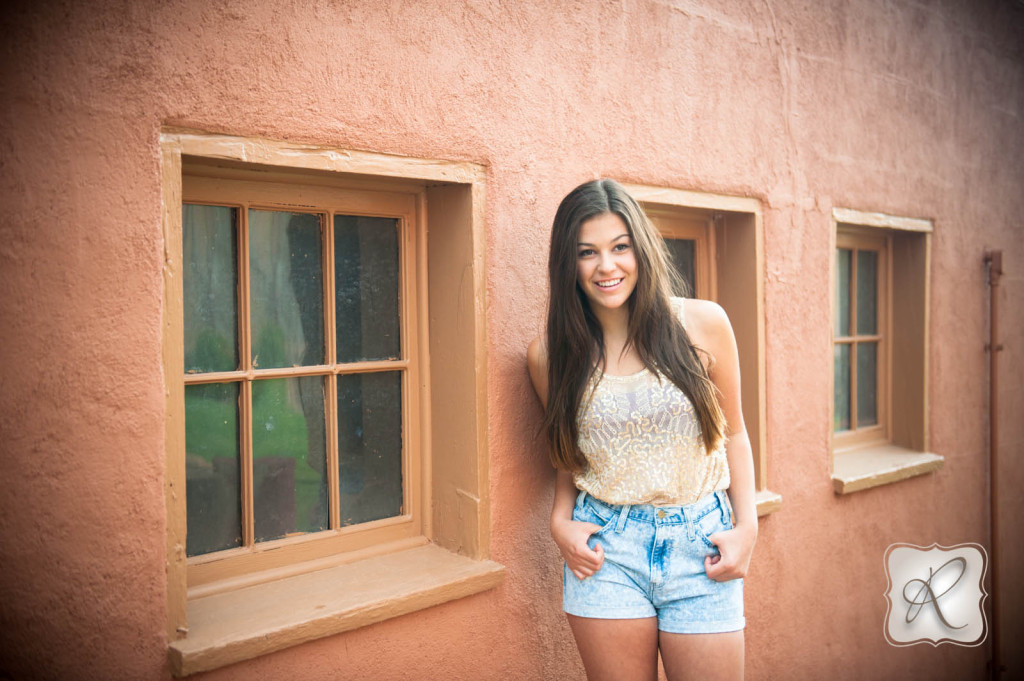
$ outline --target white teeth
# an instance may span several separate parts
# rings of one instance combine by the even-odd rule
[[[618,279],[609,281],[601,282],[596,282],[596,286],[605,288],[614,286],[620,283],[623,280],[620,278]]]

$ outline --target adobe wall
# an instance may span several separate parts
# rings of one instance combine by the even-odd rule
[[[202,675],[203,679],[582,679],[581,667],[559,606],[561,570],[547,530],[553,475],[535,436],[540,413],[525,370],[525,346],[543,327],[548,229],[559,199],[577,183],[596,177],[758,198],[764,209],[769,485],[784,498],[782,510],[764,520],[746,589],[748,679],[980,678],[987,647],[890,647],[882,637],[885,548],[892,542],[986,543],[987,301],[982,251],[1003,248],[1001,409],[1005,642],[1024,634],[1024,590],[1010,580],[1024,560],[1013,519],[1023,517],[1024,384],[1024,230],[1024,9],[1009,0],[916,2],[774,0],[762,3],[633,0],[570,2],[299,2],[105,1],[22,3],[3,11],[0,92],[0,342],[0,480],[0,678],[166,679],[165,543],[159,132],[164,125],[430,158],[468,160],[487,166],[487,246],[492,557],[508,567],[506,583],[492,591]],[[845,497],[834,496],[829,476],[831,210],[835,206],[933,219],[929,382],[932,450],[947,458],[941,472]],[[1010,668],[1024,675],[1024,653],[1015,645]]]

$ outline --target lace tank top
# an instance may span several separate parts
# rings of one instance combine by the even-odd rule
[[[708,455],[702,441],[699,423],[691,401],[669,379],[646,370],[627,376],[606,375],[598,369],[584,397],[578,418],[579,446],[588,463],[586,468],[574,476],[576,487],[603,501],[612,504],[683,505],[693,503],[713,491],[729,488],[730,478],[724,444]],[[674,306],[683,322],[682,299],[673,299]]]

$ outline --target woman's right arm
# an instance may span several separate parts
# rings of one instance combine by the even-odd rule
[[[557,474],[550,526],[552,536],[569,568],[579,580],[589,577],[601,567],[604,557],[602,546],[598,543],[595,549],[590,549],[587,543],[590,536],[601,528],[595,524],[572,520],[572,514],[578,492],[571,473],[559,470]],[[527,357],[531,379],[535,390],[542,403],[546,408],[548,392],[547,355],[542,337],[538,337],[532,341],[528,349]]]

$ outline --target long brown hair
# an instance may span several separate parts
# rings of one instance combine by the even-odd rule
[[[583,222],[607,213],[618,215],[627,226],[637,263],[637,283],[629,299],[628,347],[633,346],[647,370],[666,376],[690,399],[697,415],[706,452],[714,451],[724,439],[725,422],[714,387],[689,337],[673,310],[669,298],[672,276],[664,241],[635,200],[615,180],[601,179],[582,184],[567,195],[559,206],[552,227],[549,266],[550,295],[546,335],[548,363],[548,398],[543,426],[549,437],[551,462],[561,470],[581,471],[587,463],[578,446],[577,415],[591,378],[606,359],[602,329],[577,281],[578,236]]]

